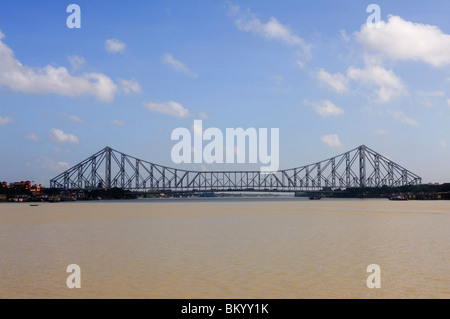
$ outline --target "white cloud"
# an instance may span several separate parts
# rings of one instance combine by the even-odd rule
[[[144,102],[143,104],[148,110],[165,114],[177,117],[186,117],[190,116],[190,112],[179,103],[178,103],[174,101],[169,101],[165,102],[158,103],[152,102]]]
[[[379,130],[375,130],[374,133],[378,135],[385,135],[389,133],[387,131],[382,129],[377,129]]]
[[[86,62],[84,58],[77,55],[73,55],[68,57],[69,63],[71,64],[73,72],[74,71],[76,71],[80,69],[84,66]]]
[[[105,50],[111,53],[122,53],[124,52],[126,48],[126,44],[124,42],[120,41],[117,39],[107,39],[105,42]]]
[[[44,169],[47,170],[54,172],[58,172],[59,173],[66,170],[70,168],[70,165],[66,162],[60,161],[56,161],[50,158],[45,156],[40,156],[42,157],[36,158],[36,162]]]
[[[13,118],[9,117],[0,117],[0,126],[5,125],[9,123],[11,123],[15,121]]]
[[[199,112],[199,117],[202,119],[207,119],[209,118],[208,114],[202,111]]]
[[[39,142],[39,138],[35,133],[31,133],[29,134],[24,136],[24,138],[25,138],[34,142]]]
[[[80,124],[84,126],[88,125],[86,124],[88,123],[79,117],[75,115],[68,115],[68,119],[73,122],[76,123]]]
[[[52,141],[60,143],[72,143],[79,144],[79,140],[78,137],[72,134],[68,134],[59,129],[53,128],[50,132],[49,137]]]
[[[179,72],[185,73],[187,75],[193,78],[197,78],[198,74],[195,73],[190,70],[185,64],[180,61],[176,60],[171,54],[167,53],[163,56],[163,58],[162,59],[164,63],[168,64],[175,70]]]
[[[84,125],[82,126],[87,126],[87,122],[82,119],[78,116],[74,115],[70,115],[63,113],[59,115],[60,118],[65,119],[74,123]]]
[[[447,99],[446,101],[449,107],[450,107],[450,99]]]
[[[325,144],[332,147],[340,147],[344,145],[341,143],[337,134],[329,134],[331,135],[326,135],[322,137],[321,136],[321,141]]]
[[[441,140],[440,143],[440,145],[444,148],[448,147],[447,146],[447,142],[445,140]]]
[[[400,17],[390,15],[387,22],[381,20],[379,28],[369,28],[365,23],[361,28],[360,32],[356,32],[356,39],[367,49],[381,52],[392,59],[401,60],[419,60],[437,67],[450,64],[450,35],[444,33],[436,26],[410,22],[404,20]]]
[[[46,94],[50,93],[72,97],[77,97],[87,95],[93,96],[100,101],[112,101],[117,91],[117,87],[111,79],[105,75],[100,73],[88,73],[81,76],[74,76],[70,74],[66,68],[48,65],[42,68],[33,68],[24,65],[14,57],[14,52],[6,45],[1,41],[2,37],[0,37],[0,87],[5,86],[14,91],[30,94]]]
[[[393,111],[389,110],[388,113],[392,115],[395,119],[405,124],[407,124],[413,126],[417,126],[419,125],[417,121],[416,120],[409,117],[403,112],[401,111]]]
[[[358,81],[366,85],[378,87],[375,92],[378,96],[379,102],[386,103],[397,97],[405,94],[406,90],[405,86],[400,78],[396,76],[392,70],[388,70],[379,65],[371,64],[367,64],[365,69],[361,69],[350,67],[347,72],[347,76],[350,80]]]
[[[248,10],[246,12],[242,12],[239,6],[230,6],[229,14],[234,20],[235,24],[240,30],[256,34],[268,39],[276,39],[290,45],[297,46],[303,49],[304,53],[309,54],[310,50],[310,45],[305,42],[306,41],[295,34],[286,26],[281,23],[275,18],[271,17],[268,22],[264,23]]]
[[[378,102],[385,103],[406,93],[407,91],[403,82],[394,72],[383,67],[383,61],[379,55],[373,55],[365,54],[364,58],[365,62],[365,68],[361,69],[353,67],[348,68],[346,75],[340,73],[332,74],[329,73],[323,69],[320,69],[315,75],[321,84],[339,93],[342,93],[348,90],[349,82],[351,80],[362,84],[370,88],[375,88],[375,93],[378,97]]]
[[[337,116],[345,113],[344,110],[338,107],[330,101],[328,100],[324,100],[316,102],[311,102],[305,99],[302,103],[306,105],[312,106],[317,114],[323,117],[333,116]]]
[[[331,74],[327,72],[323,69],[320,69],[317,73],[316,75],[320,82],[324,85],[339,93],[345,92],[347,89],[348,80],[343,74],[339,73],[335,74]]]
[[[348,43],[349,41],[350,43],[350,38],[346,31],[342,29],[341,31],[340,29],[340,35],[344,42]]]
[[[125,94],[136,93],[141,93],[142,91],[140,84],[137,81],[133,80],[129,80],[119,79],[118,81],[121,87],[121,89]]]
[[[113,119],[115,120],[112,120],[109,124],[112,126],[119,127],[123,127],[125,125],[123,121],[121,120]]]
[[[305,67],[305,63],[300,60],[297,60],[295,63],[297,67],[298,67],[302,69]]]

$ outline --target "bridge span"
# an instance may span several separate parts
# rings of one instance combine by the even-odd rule
[[[384,156],[363,145],[349,151],[331,158],[309,165],[267,173],[256,171],[190,171],[161,165],[142,160],[107,147],[50,180],[50,187],[70,190],[103,188],[108,189],[116,187],[128,190],[148,192],[178,192],[251,191],[291,192],[300,191],[315,191],[331,189],[357,187],[357,188],[390,186],[419,185],[423,181],[420,177]]]

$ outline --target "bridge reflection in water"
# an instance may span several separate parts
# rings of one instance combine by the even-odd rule
[[[342,154],[310,165],[268,173],[257,171],[192,171],[168,167],[142,160],[107,147],[50,180],[50,187],[66,189],[112,188],[117,187],[121,189],[153,192],[228,191],[268,191],[286,192],[322,190],[355,187],[359,188],[370,187],[417,185],[421,184],[421,177],[409,171],[396,163],[367,147],[363,145]]]

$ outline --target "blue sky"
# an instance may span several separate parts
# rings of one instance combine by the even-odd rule
[[[192,127],[194,119],[203,119],[203,128],[280,128],[280,168],[290,168],[322,160],[364,144],[397,162],[423,178],[425,182],[450,182],[449,158],[450,154],[450,1],[378,1],[382,21],[379,28],[368,28],[366,7],[373,2],[349,1],[132,1],[19,1],[2,1],[0,11],[0,180],[15,181],[27,179],[48,185],[49,179],[106,146],[157,163],[175,167],[170,156],[174,142],[169,138],[176,127]],[[73,2],[81,7],[81,29],[68,29],[66,7]],[[205,169],[230,169],[251,167],[212,164]],[[193,164],[185,167],[199,168]]]

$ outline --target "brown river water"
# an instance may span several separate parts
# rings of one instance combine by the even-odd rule
[[[41,203],[35,208],[26,203],[0,203],[0,298],[267,298],[450,298],[450,201],[330,200],[311,201],[303,199],[263,199],[148,200]],[[69,289],[66,284],[67,268],[71,264],[78,264],[81,270],[81,288]],[[378,264],[381,270],[381,288],[369,289],[365,281],[370,274],[366,270],[369,264]]]

